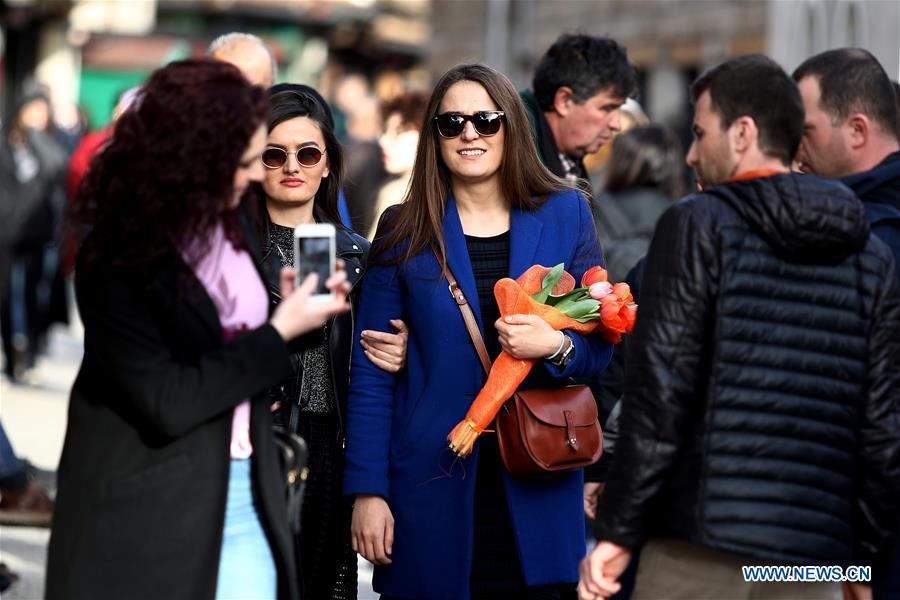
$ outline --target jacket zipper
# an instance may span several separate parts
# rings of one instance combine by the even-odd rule
[[[332,353],[329,351],[329,359],[331,370],[332,385],[335,392],[335,400],[338,419],[338,436],[336,441],[339,443],[343,452],[346,447],[346,439],[344,435],[344,426],[340,400],[337,396],[337,389],[335,377],[335,372]],[[354,342],[355,326],[354,310],[351,302],[350,315],[350,320],[351,350],[349,354],[348,371],[348,377],[352,366],[352,347]],[[347,297],[351,295],[356,286],[362,279],[363,274],[361,269],[360,275],[352,285]],[[330,327],[328,333],[328,343],[330,349],[331,343],[331,335],[334,328]],[[333,317],[331,323],[333,324],[337,317]],[[349,380],[348,382],[348,394],[349,392]],[[344,258],[343,254],[340,258]]]

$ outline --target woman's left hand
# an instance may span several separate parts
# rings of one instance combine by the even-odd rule
[[[408,329],[405,323],[399,319],[391,319],[390,324],[398,333],[392,334],[383,332],[366,330],[361,333],[361,343],[366,355],[371,362],[383,370],[392,373],[398,373],[405,365],[407,356],[408,336]]]
[[[562,338],[560,332],[554,329],[537,315],[517,314],[498,319],[495,323],[499,336],[499,342],[503,350],[515,359],[542,359],[551,355],[559,348]]]

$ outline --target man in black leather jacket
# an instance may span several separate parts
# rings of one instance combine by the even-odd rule
[[[797,87],[777,64],[759,54],[730,60],[703,74],[692,86],[695,140],[687,157],[704,189],[680,201],[663,215],[648,253],[638,320],[628,358],[617,452],[597,511],[596,534],[601,543],[582,563],[581,598],[606,597],[619,589],[616,581],[635,546],[645,541],[634,597],[751,597],[756,594],[784,597],[841,597],[838,583],[745,583],[741,565],[866,565],[877,571],[890,548],[900,495],[900,296],[890,249],[870,233],[864,208],[849,190],[837,182],[788,172],[802,135],[803,107]],[[864,586],[854,585],[852,592],[868,593]]]

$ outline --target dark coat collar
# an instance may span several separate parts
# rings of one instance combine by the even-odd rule
[[[559,177],[566,178],[566,171],[560,159],[560,151],[555,141],[555,137],[544,112],[539,105],[534,93],[530,90],[524,90],[519,93],[525,105],[533,139],[542,163],[553,173]],[[576,175],[585,182],[580,186],[591,196],[592,192],[589,174],[582,158],[568,157],[575,163]]]
[[[900,151],[888,155],[881,163],[872,169],[842,178],[841,181],[855,192],[858,198],[864,202],[876,202],[888,204],[900,210]]]
[[[532,90],[524,90],[519,93],[525,106],[535,145],[542,162],[551,172],[560,177],[565,177],[566,172],[559,157],[559,151],[553,133],[545,116]]]

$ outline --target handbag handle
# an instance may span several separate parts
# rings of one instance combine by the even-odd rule
[[[467,330],[472,340],[483,367],[486,374],[490,373],[491,365],[491,361],[480,331],[474,314],[465,296],[451,270],[449,264],[443,263],[443,273],[449,283],[448,288],[462,315]],[[438,256],[439,263],[441,262]]]

